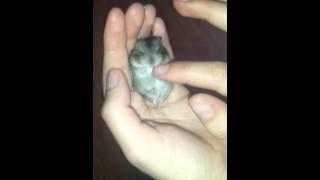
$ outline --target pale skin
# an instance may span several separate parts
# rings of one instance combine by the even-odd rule
[[[167,49],[174,59],[165,25],[162,19],[156,16],[156,9],[151,5],[142,5],[134,2],[125,13],[118,8],[113,8],[108,14],[104,36],[104,54],[103,85],[106,97],[102,110],[102,116],[130,163],[156,179],[200,179],[221,180],[226,179],[227,151],[227,105],[218,98],[205,94],[197,94],[190,97],[188,91],[182,84],[187,84],[216,91],[227,96],[227,64],[219,62],[173,62],[168,66],[159,67],[153,71],[159,79],[174,82],[175,86],[171,94],[160,109],[153,108],[138,94],[132,90],[128,64],[128,53],[133,47],[135,42],[138,38],[150,36],[161,36]]]
[[[227,31],[227,0],[173,0],[173,4],[176,10],[183,16],[195,18],[204,20],[208,22],[216,27],[220,28],[222,30]]]

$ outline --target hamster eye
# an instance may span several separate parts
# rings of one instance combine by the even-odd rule
[[[138,51],[135,51],[135,50],[131,52],[130,57],[131,58],[136,59],[140,59],[143,54],[144,53],[142,53]]]
[[[143,53],[142,53],[138,51],[134,50],[130,53],[129,58],[129,63],[134,66],[136,67],[140,66],[141,62],[141,58],[143,57]]]

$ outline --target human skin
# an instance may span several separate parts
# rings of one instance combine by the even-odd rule
[[[173,5],[180,15],[204,20],[224,31],[227,31],[227,0],[173,0]]]
[[[188,84],[218,91],[226,96],[226,64],[217,62],[208,63],[201,62],[190,64],[186,62],[174,62],[167,66],[157,68],[154,73],[160,79],[171,81],[176,83],[171,94],[160,109],[152,107],[138,94],[132,90],[128,62],[128,55],[138,38],[151,36],[161,36],[164,40],[165,47],[174,58],[165,26],[161,18],[157,17],[155,8],[151,5],[142,5],[134,2],[128,9],[125,14],[118,8],[113,8],[108,14],[104,36],[104,54],[103,85],[106,97],[102,110],[102,116],[130,163],[131,163],[142,171],[157,179],[204,179],[219,180],[226,179],[227,150],[227,130],[226,126],[227,118],[227,105],[219,99],[206,94],[199,94],[189,97],[189,91],[181,84]],[[202,78],[203,85],[195,83],[196,78]],[[179,75],[179,71],[187,75],[183,78]],[[209,73],[205,78],[204,71]],[[164,70],[169,70],[165,73],[160,72]]]

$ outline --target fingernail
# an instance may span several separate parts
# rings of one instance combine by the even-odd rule
[[[154,70],[155,73],[161,75],[159,74],[163,74],[167,72],[169,68],[169,64],[164,64],[157,66]]]
[[[114,70],[110,70],[107,77],[107,90],[114,88],[118,85],[119,76],[118,75]]]
[[[195,104],[191,105],[196,114],[200,119],[202,121],[204,121],[212,117],[214,114],[213,108],[211,104],[209,104],[203,103],[205,104]]]

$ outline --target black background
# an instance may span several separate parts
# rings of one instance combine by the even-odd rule
[[[112,179],[141,179],[141,176],[137,176],[134,170],[125,158],[120,149],[113,138],[111,133],[102,119],[100,113],[103,101],[102,86],[102,76],[103,50],[102,44],[103,32],[107,15],[112,7],[120,7],[124,12],[133,2],[129,0],[94,0],[93,3],[93,171],[95,180]],[[175,60],[212,60],[227,62],[227,33],[224,32],[202,21],[183,17],[176,12],[170,0],[166,1],[160,0],[139,0],[138,2],[145,4],[149,3],[154,5],[157,10],[157,16],[162,17],[166,25],[175,56]],[[210,93],[216,95],[216,93],[195,88],[189,87],[191,93],[202,92]]]
[[[100,79],[92,77],[100,65],[94,64],[92,60],[101,58],[101,54],[93,51],[100,48],[99,39],[93,39],[92,25],[97,21],[100,27],[108,10],[112,6],[117,5],[117,1],[105,1],[95,8],[102,8],[98,12],[93,12],[95,1],[79,0],[69,1],[14,1],[2,4],[2,29],[2,59],[1,57],[2,91],[2,152],[3,174],[15,180],[17,176],[34,179],[94,179],[94,171],[107,171],[98,178],[113,179],[130,179],[132,171],[124,172],[120,167],[129,166],[110,136],[107,129],[99,119],[97,127],[105,128],[94,139],[93,122],[94,116],[98,117],[95,111],[101,101]],[[316,36],[311,35],[313,29],[307,28],[305,24],[316,24],[311,17],[316,17],[309,8],[312,8],[310,4],[305,8],[307,17],[302,17],[303,3],[285,3],[238,1],[228,1],[228,8],[228,179],[287,179],[289,175],[299,179],[318,179],[317,166],[317,124],[317,115],[312,116],[312,112],[318,112],[317,107],[308,101],[317,102],[316,96],[318,92],[314,84],[317,84],[317,66],[312,64],[317,56],[312,57],[317,50],[306,40],[314,40]],[[94,168],[93,140],[99,138],[101,143],[104,139],[109,139],[112,153],[120,155],[111,160],[104,156],[100,170]],[[191,37],[170,36],[176,53],[183,50],[186,44]],[[198,56],[206,60],[204,47],[199,46],[198,53],[192,55],[193,51],[175,54],[181,58],[194,58]],[[223,60],[227,57],[223,48],[213,54],[209,58]],[[217,29],[210,29],[223,37]],[[95,13],[99,16],[98,20],[92,17]],[[101,29],[97,29],[97,35],[101,36]],[[168,31],[175,31],[169,24]],[[166,13],[162,12],[161,16],[165,19]],[[211,48],[205,41],[203,46]],[[118,165],[110,166],[115,160]],[[180,38],[179,42],[171,38]],[[190,24],[191,20],[183,19]],[[123,9],[128,4],[122,4]],[[100,101],[95,106],[94,101]]]

